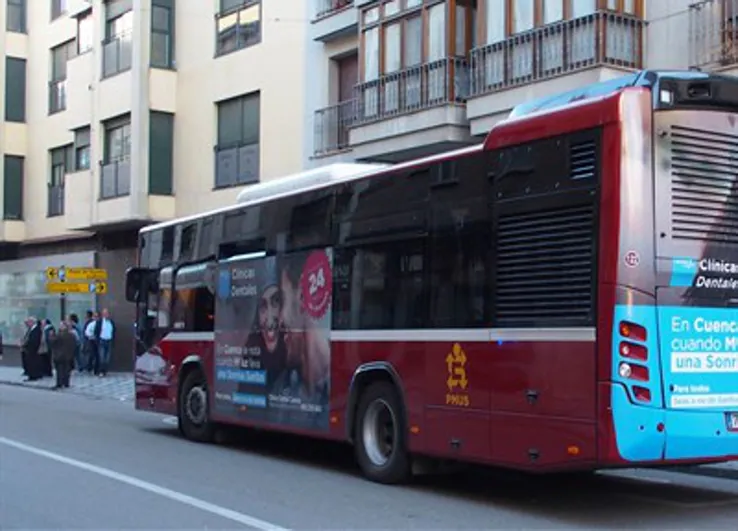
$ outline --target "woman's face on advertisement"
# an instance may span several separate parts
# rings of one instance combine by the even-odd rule
[[[278,341],[280,325],[281,303],[281,298],[279,289],[275,286],[270,286],[263,292],[259,305],[259,323],[263,340],[268,351],[272,352],[276,349]]]

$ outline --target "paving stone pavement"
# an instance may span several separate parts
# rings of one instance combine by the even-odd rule
[[[62,391],[96,398],[113,399],[123,401],[132,401],[135,395],[134,390],[134,382],[132,373],[110,373],[105,377],[99,377],[92,375],[73,372],[70,381],[70,388]],[[11,367],[0,367],[0,384],[16,385],[33,388],[44,389],[51,389],[55,383],[55,378],[49,377],[37,381],[29,382],[24,381],[21,368]]]

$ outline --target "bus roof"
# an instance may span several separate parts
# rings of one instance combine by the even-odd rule
[[[710,74],[692,70],[688,71],[642,70],[611,79],[587,85],[568,91],[546,96],[522,103],[514,107],[508,118],[518,118],[535,113],[562,107],[580,101],[606,96],[627,87],[645,87],[658,90],[666,81],[706,81],[710,79],[720,79],[724,77],[718,74]],[[659,94],[654,93],[654,106],[657,106]]]
[[[247,205],[296,194],[321,189],[340,182],[347,182],[381,175],[390,171],[397,171],[483,150],[483,142],[474,145],[396,164],[340,163],[324,166],[245,187],[238,195],[235,204],[183,217],[152,224],[140,229],[142,234],[182,223],[192,222],[210,216],[217,215],[242,208]]]
[[[182,223],[188,223],[206,217],[232,211],[247,205],[309,191],[316,190],[341,182],[345,182],[382,175],[390,171],[397,171],[483,150],[485,142],[472,146],[433,155],[423,158],[397,164],[341,163],[324,166],[245,187],[238,195],[235,204],[213,210],[150,225],[140,229],[141,234]],[[703,73],[698,71],[668,71],[642,70],[616,78],[584,86],[573,90],[544,97],[523,103],[514,107],[506,120],[502,120],[498,125],[530,115],[564,107],[571,104],[606,96],[627,87],[642,86],[653,90],[654,108],[658,108],[659,88],[666,82],[672,81],[691,82],[725,78],[719,75]],[[494,133],[494,126],[486,138]]]
[[[312,189],[324,184],[331,184],[353,179],[389,166],[388,164],[354,163],[338,163],[316,168],[281,178],[271,180],[251,186],[246,187],[237,195],[237,204],[248,203],[284,194],[298,193],[308,189]]]

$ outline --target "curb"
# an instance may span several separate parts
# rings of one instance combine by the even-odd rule
[[[120,402],[133,402],[134,398],[133,396],[118,397],[109,395],[105,395],[88,391],[84,389],[75,388],[73,385],[70,389],[66,390],[66,394],[70,394],[98,400],[112,400]],[[0,379],[0,385],[12,386],[41,391],[53,391],[52,386],[34,385],[30,385],[25,382],[19,381]]]

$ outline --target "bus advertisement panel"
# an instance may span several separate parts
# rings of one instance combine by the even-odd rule
[[[214,407],[216,412],[226,416],[303,428],[326,430],[328,426],[328,402],[330,390],[330,351],[332,252],[328,249],[279,256],[247,255],[232,258],[222,263],[218,273],[215,319]]]

